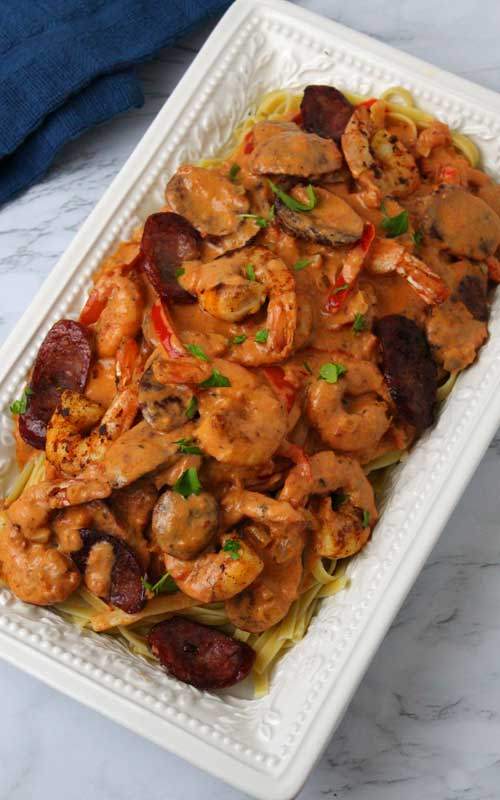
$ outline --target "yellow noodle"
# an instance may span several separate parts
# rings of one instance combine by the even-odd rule
[[[403,460],[407,453],[407,450],[395,450],[384,454],[365,465],[363,467],[364,472],[368,475],[373,472],[396,464]]]
[[[451,371],[447,379],[443,384],[438,387],[436,397],[439,404],[443,403],[447,398],[450,394],[456,382],[459,372],[457,371]]]
[[[32,475],[39,462],[45,460],[45,454],[41,453],[31,457],[15,480],[4,500],[4,507],[7,507],[20,497],[24,490],[25,490]]]
[[[167,615],[199,604],[196,601],[179,592],[171,595],[163,595],[150,600],[142,611],[131,615],[117,609],[107,610],[106,612],[93,616],[91,621],[94,631],[102,631],[119,626],[127,626],[138,622],[146,618],[161,615]]]

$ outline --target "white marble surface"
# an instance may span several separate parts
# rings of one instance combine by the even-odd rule
[[[342,723],[300,795],[301,800],[319,800],[324,797],[354,800],[456,800],[486,800],[500,797],[500,502],[499,498],[500,434],[482,463],[362,683]],[[7,665],[0,662],[0,799],[103,800],[195,800],[237,800],[239,793]],[[4,338],[138,140],[210,31],[209,25],[183,45],[163,52],[155,61],[140,68],[147,96],[146,105],[69,145],[43,181],[0,210],[0,339]],[[497,0],[388,1],[375,0],[300,0],[300,4],[491,88],[500,91],[500,54],[498,47],[500,4]]]

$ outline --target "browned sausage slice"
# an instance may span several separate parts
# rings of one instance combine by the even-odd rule
[[[169,212],[159,212],[149,216],[146,221],[142,237],[139,258],[140,265],[153,287],[158,293],[162,299],[169,300],[179,303],[188,303],[196,301],[194,297],[181,288],[177,280],[176,273],[181,267],[183,261],[199,259],[200,253],[200,237],[198,233],[188,220],[177,214]]]
[[[164,667],[177,679],[202,689],[217,689],[231,686],[242,680],[249,674],[256,657],[255,651],[248,644],[236,640],[215,629],[178,616],[160,623],[153,627],[148,636],[148,644],[153,654],[157,656]]]
[[[432,358],[426,337],[414,321],[400,315],[389,315],[377,321],[373,329],[381,342],[384,374],[392,397],[402,418],[419,430],[429,427],[433,423],[436,402],[437,376],[436,366]]]
[[[306,87],[301,104],[301,111],[303,126],[308,132],[314,133],[324,138],[330,138],[338,143],[353,112],[353,107],[340,91],[333,87],[322,85],[311,85]]]
[[[19,432],[23,439],[34,448],[43,449],[45,445],[46,427],[59,401],[62,391],[67,389],[77,392],[82,392],[87,381],[92,357],[92,342],[91,335],[87,328],[72,320],[61,320],[54,325],[48,333],[39,350],[29,386],[31,393],[26,412],[19,417]]]
[[[71,556],[79,571],[84,575],[92,548],[98,543],[108,543],[113,548],[114,560],[111,570],[110,586],[108,596],[103,598],[107,602],[129,614],[137,613],[143,608],[146,602],[146,595],[144,586],[142,582],[143,573],[137,558],[131,549],[123,542],[111,535],[94,529],[83,528],[79,531],[83,544],[82,548],[75,552],[71,552]]]

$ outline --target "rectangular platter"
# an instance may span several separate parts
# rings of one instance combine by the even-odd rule
[[[253,701],[229,692],[217,695],[200,691],[169,678],[159,669],[138,658],[109,637],[81,631],[46,609],[28,606],[16,600],[6,588],[0,589],[0,655],[33,675],[246,792],[264,800],[287,800],[298,792],[342,716],[358,684],[500,422],[500,407],[495,398],[500,386],[500,300],[493,302],[489,338],[476,364],[461,376],[435,427],[420,440],[405,463],[396,469],[385,499],[383,515],[368,546],[350,563],[351,587],[324,602],[305,639],[285,656],[274,673],[269,695]],[[401,85],[410,90],[421,107],[474,139],[480,149],[486,171],[500,178],[500,97],[339,25],[280,0],[237,0],[221,21],[123,168],[89,217],[2,348],[0,362],[0,488],[4,491],[12,477],[13,437],[8,406],[19,393],[45,333],[58,318],[77,315],[92,274],[102,258],[162,204],[166,181],[179,164],[218,153],[235,126],[263,94],[274,88],[301,89],[309,83],[324,83],[367,96],[376,96],[390,86]]]

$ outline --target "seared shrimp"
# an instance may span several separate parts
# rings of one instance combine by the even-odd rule
[[[379,126],[377,117],[380,117],[380,104],[375,103],[370,110],[365,106],[358,106],[349,120],[341,139],[343,152],[352,175],[358,182],[362,190],[362,196],[367,206],[378,207],[386,194],[395,197],[404,197],[410,194],[418,187],[420,180],[417,166],[414,158],[398,138]]]
[[[87,465],[100,462],[110,444],[131,427],[138,409],[137,395],[134,389],[128,388],[118,394],[104,414],[101,406],[89,400],[84,396],[67,390],[62,393],[60,402],[47,426],[46,451],[47,458],[59,471],[69,475],[78,475]]]
[[[251,585],[242,592],[225,602],[225,610],[230,621],[238,628],[253,633],[257,633],[266,630],[282,620],[288,612],[291,605],[298,596],[303,571],[302,562],[300,556],[284,563],[278,563],[264,551],[262,555],[264,567],[261,573]]]
[[[450,292],[441,277],[434,272],[422,261],[407,251],[403,246],[390,239],[375,239],[370,250],[366,264],[367,271],[375,275],[382,275],[395,272],[402,276],[410,285],[423,301],[429,305],[433,305],[445,302]]]
[[[105,274],[99,279],[92,290],[80,316],[80,323],[87,325],[92,325],[95,335],[96,350],[99,358],[106,358],[115,356],[122,342],[127,339],[132,339],[139,333],[142,324],[144,308],[144,302],[141,290],[137,281],[117,270]]]
[[[247,337],[246,341],[231,348],[229,357],[238,363],[256,365],[275,362],[287,356],[292,350],[297,320],[297,303],[294,278],[284,262],[269,250],[262,247],[250,247],[208,263],[188,262],[184,264],[185,274],[179,279],[182,287],[198,297],[201,306],[213,316],[232,322],[239,322],[260,309],[267,299],[268,305],[266,321],[261,326],[267,333],[267,340],[257,344],[255,336]]]
[[[216,602],[226,600],[240,593],[253,582],[263,569],[263,560],[252,547],[235,533],[228,533],[221,537],[221,549],[217,552],[208,552],[191,561],[178,559],[170,555],[165,555],[165,566],[181,590],[187,595],[203,603]]]
[[[361,361],[343,358],[342,363],[346,371],[334,384],[320,379],[314,381],[310,386],[307,398],[307,413],[311,422],[315,426],[324,442],[336,450],[351,452],[367,451],[376,446],[390,426],[391,416],[387,400],[388,394],[382,375],[376,366],[371,361]],[[352,398],[347,406],[347,397]]]
[[[18,526],[8,522],[0,528],[0,574],[17,597],[25,602],[37,605],[49,605],[66,600],[74,592],[81,582],[81,577],[70,557],[57,548],[44,543],[38,543],[27,540]]]
[[[435,120],[426,128],[420,132],[417,141],[417,153],[419,156],[428,157],[432,150],[440,146],[448,146],[452,144],[452,137],[448,126],[441,122]]]
[[[243,466],[260,464],[270,459],[279,446],[287,428],[287,411],[270,386],[248,370],[232,362],[216,359],[213,363],[214,368],[230,382],[229,386],[215,387],[199,393],[198,402],[200,421],[196,429],[196,436],[203,451],[220,461]]]

